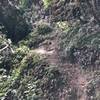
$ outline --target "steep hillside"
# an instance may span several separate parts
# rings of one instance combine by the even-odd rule
[[[99,0],[87,0],[89,1],[77,0],[35,0],[6,0],[4,1],[0,1],[0,60],[0,100],[100,100],[100,16],[99,18],[100,13]]]

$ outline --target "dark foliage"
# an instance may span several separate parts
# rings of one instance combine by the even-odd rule
[[[17,42],[26,36],[29,32],[29,27],[24,18],[23,17],[23,12],[19,9],[14,6],[12,6],[8,4],[5,3],[7,2],[0,2],[1,3],[0,10],[0,23],[2,23],[2,26],[3,24],[7,32],[6,35],[7,33],[8,38],[11,38],[13,42]]]

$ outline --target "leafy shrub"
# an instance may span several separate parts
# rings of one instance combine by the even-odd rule
[[[42,39],[43,40],[41,35],[41,38],[37,32],[31,32],[26,38],[19,42],[19,45],[22,46],[24,45],[30,48],[34,48],[38,47],[39,43],[41,43]]]
[[[23,75],[25,75],[29,73],[29,71],[27,70],[32,69],[33,69],[35,65],[37,65],[39,62],[41,60],[39,55],[32,53],[34,52],[29,52],[29,54],[28,52],[24,58],[23,56],[23,59],[21,61],[17,62],[19,64],[14,64],[14,66],[17,66],[12,69],[9,79],[8,76],[6,80],[2,80],[0,81],[4,84],[0,84],[0,95],[1,93],[0,97],[1,95],[0,100],[2,96],[3,97],[5,98],[5,99],[9,97],[10,99],[11,97],[15,98],[13,94],[12,93],[9,95],[10,90],[12,90],[12,92],[15,91],[15,95],[17,95],[17,98],[21,98],[25,95],[21,93],[24,92],[29,91],[29,94],[27,93],[28,96],[32,94],[30,94],[31,92],[30,93],[31,89],[30,87],[29,89],[29,84],[33,85],[31,86],[34,87],[33,84],[35,85],[35,83],[33,81],[34,78],[31,76],[27,75],[27,77]],[[20,52],[24,53],[23,50],[20,49],[16,51],[19,51],[17,52],[22,51]],[[24,49],[26,48],[25,46]],[[29,83],[32,82],[34,83]],[[27,88],[22,88],[25,87]],[[16,90],[17,88],[17,92]],[[33,95],[33,92],[32,93]]]
[[[47,24],[42,24],[41,26],[40,22],[38,25],[37,23],[37,26],[35,30],[27,35],[23,40],[19,42],[19,45],[22,46],[24,45],[30,48],[30,49],[33,48],[37,48],[41,42],[42,43],[45,39],[48,39],[53,36],[49,35],[52,33],[53,29]]]
[[[16,55],[17,53],[16,57],[17,59],[17,55],[20,55],[22,59],[26,54],[27,56],[28,51],[29,53],[29,48],[25,46],[20,46],[22,47],[17,48],[15,52]]]
[[[67,31],[65,31],[62,33],[60,43],[61,43],[60,46],[63,51],[64,55],[66,55],[67,62],[68,60],[72,63],[76,63],[80,64],[81,67],[85,69],[89,68],[91,68],[89,69],[94,68],[89,66],[94,66],[94,67],[96,66],[100,67],[95,63],[98,62],[99,64],[98,58],[99,60],[99,56],[98,53],[99,55],[100,43],[100,30],[98,30],[99,25],[98,27],[98,25],[96,26],[93,25],[92,27],[92,23],[90,26],[90,22],[89,24],[86,24],[82,26],[83,25],[78,25],[77,23],[77,25],[73,27],[73,26]],[[96,30],[93,30],[93,26],[94,28]],[[96,56],[97,54],[98,56],[98,57]],[[95,51],[97,52],[94,52]]]
[[[45,8],[49,8],[48,7],[52,2],[52,0],[43,0],[43,1]]]
[[[37,26],[37,32],[42,35],[45,35],[51,32],[52,32],[53,29],[48,25],[46,24],[41,24]]]
[[[59,21],[56,23],[56,27],[60,28],[62,31],[66,31],[66,32],[70,29],[69,24],[67,21]]]

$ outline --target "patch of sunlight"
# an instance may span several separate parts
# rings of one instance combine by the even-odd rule
[[[69,29],[69,25],[70,26],[68,22],[66,21],[60,21],[56,23],[56,26],[64,31]]]
[[[44,6],[46,8],[48,8],[49,4],[50,6],[53,0],[43,0]]]
[[[43,55],[45,54],[46,55],[52,55],[54,52],[54,50],[48,51],[43,48],[39,48],[31,51],[34,51],[32,52]]]

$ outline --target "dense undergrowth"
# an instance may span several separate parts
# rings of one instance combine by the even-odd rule
[[[21,0],[17,4],[13,1],[13,6],[9,6],[8,3],[0,1],[0,40],[0,100],[62,100],[60,99],[67,100],[80,100],[77,94],[78,90],[73,88],[70,83],[71,79],[73,79],[73,71],[70,72],[70,69],[77,65],[83,72],[88,70],[88,74],[93,75],[86,88],[87,100],[100,100],[100,92],[99,88],[100,84],[100,27],[99,25],[91,13],[90,8],[89,9],[87,3],[83,1],[78,9],[75,5],[64,4],[67,3],[63,0],[59,0],[54,2],[51,0],[35,1],[37,0],[29,0],[29,2],[26,0]],[[45,41],[50,41],[49,46],[57,37],[57,44],[52,45],[56,47],[60,61],[59,62],[60,64],[53,65],[48,62],[49,56],[45,55],[38,54],[33,50],[40,48],[46,44]],[[69,69],[63,67],[63,63],[71,65]],[[88,9],[85,12],[84,7]],[[55,8],[52,12],[52,7]],[[46,14],[48,12],[51,14]],[[46,47],[47,49],[50,47]],[[15,7],[18,6],[18,8]]]

